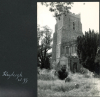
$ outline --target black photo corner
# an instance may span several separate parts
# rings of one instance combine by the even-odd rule
[[[37,18],[37,3],[32,0],[1,0],[0,3],[0,91],[2,91],[2,93],[0,93],[0,97],[37,97],[37,68],[36,70],[37,64],[37,57],[36,59],[37,53],[37,34],[36,30],[37,22],[36,16]],[[11,96],[9,93],[7,95],[7,92],[11,92]],[[2,96],[4,91],[5,95],[6,96]],[[15,94],[13,94],[14,91]],[[13,89],[13,92],[12,91]]]

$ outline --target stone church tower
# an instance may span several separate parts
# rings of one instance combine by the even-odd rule
[[[81,21],[80,14],[76,14],[69,12],[70,13],[62,14],[56,18],[55,32],[53,36],[53,42],[52,55],[52,59],[53,63],[55,60],[57,64],[58,63],[61,56],[61,55],[65,54],[63,55],[69,56],[73,54],[76,54],[76,44],[75,42],[77,41],[75,41],[77,37],[83,35],[82,30],[82,26]]]

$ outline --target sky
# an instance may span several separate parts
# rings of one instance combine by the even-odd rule
[[[95,30],[93,31],[99,32],[99,2],[74,2],[73,6],[70,11],[73,13],[78,14],[80,13],[81,15],[82,31],[84,33],[90,29],[88,28],[93,29]],[[37,24],[39,24],[42,28],[42,26],[46,26],[46,25],[50,27],[52,29],[53,33],[55,32],[55,28],[56,20],[53,16],[53,13],[49,11],[49,8],[44,6],[39,3],[41,2],[38,2],[37,5]],[[86,4],[83,4],[84,3]]]

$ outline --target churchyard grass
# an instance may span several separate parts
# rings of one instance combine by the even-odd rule
[[[93,77],[86,76],[83,74],[76,73],[74,74],[70,73],[69,76],[71,80],[70,81],[65,83],[65,80],[60,80],[56,77],[49,74],[50,73],[45,72],[44,74],[38,75],[37,86],[38,97],[62,97],[77,96],[99,96],[99,90],[97,88],[97,84],[93,81],[95,81]],[[42,76],[45,75],[45,77]]]

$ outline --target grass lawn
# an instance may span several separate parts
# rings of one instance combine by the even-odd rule
[[[70,80],[71,78],[70,82],[66,82],[66,84],[64,80],[59,80],[58,78],[54,78],[54,77],[46,73],[44,75],[42,74],[43,75],[38,75],[38,84],[37,82],[38,86],[37,84],[38,92],[37,90],[38,94],[38,97],[64,97],[75,96],[100,96],[100,95],[99,95],[100,91],[99,92],[100,88],[98,86],[100,82],[98,78],[95,78],[80,74],[76,73],[77,74],[69,74]]]

